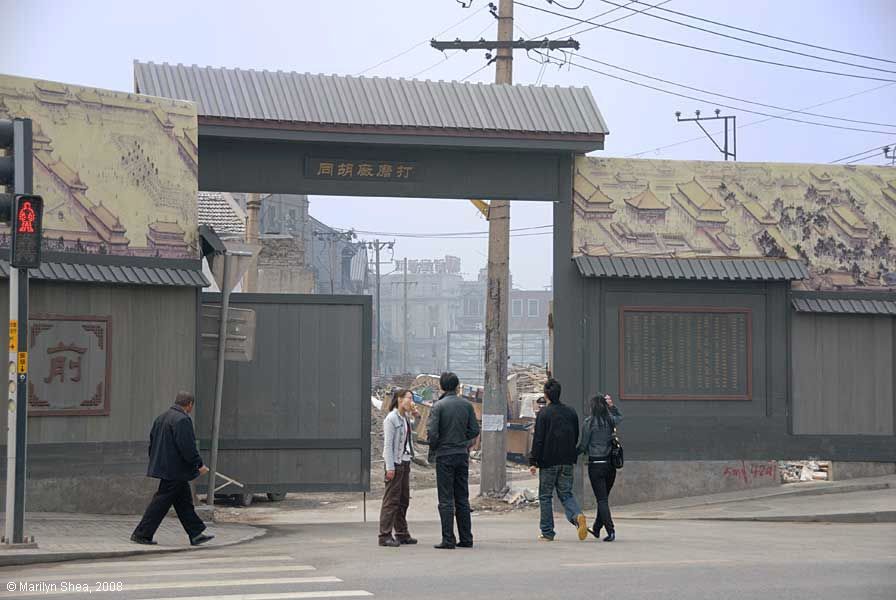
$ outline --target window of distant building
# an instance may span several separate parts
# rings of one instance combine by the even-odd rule
[[[522,317],[523,311],[523,301],[518,299],[516,300],[512,300],[512,317]]]
[[[528,317],[539,317],[539,301],[531,298],[528,302]]]

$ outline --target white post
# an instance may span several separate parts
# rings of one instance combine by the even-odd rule
[[[5,528],[5,537],[6,543],[12,543],[14,538],[14,524],[16,520],[15,508],[16,486],[16,448],[17,404],[17,358],[18,336],[17,330],[18,316],[18,292],[19,270],[15,268],[10,268],[9,287],[9,347],[8,415],[7,440],[6,448],[7,452],[6,487]]]

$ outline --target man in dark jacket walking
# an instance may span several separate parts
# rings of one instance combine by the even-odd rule
[[[544,386],[544,394],[548,404],[537,413],[533,443],[530,458],[530,471],[534,475],[537,467],[539,476],[539,492],[541,541],[553,541],[555,536],[552,501],[555,490],[564,507],[567,519],[577,528],[579,540],[584,540],[587,536],[587,521],[572,492],[575,465],[577,458],[577,447],[579,432],[578,418],[574,409],[560,402],[561,386],[555,379],[549,379]]]
[[[434,547],[438,549],[471,548],[473,544],[469,498],[469,448],[479,434],[480,430],[472,404],[457,395],[459,380],[455,373],[443,373],[440,378],[440,386],[444,394],[434,405],[429,417],[427,433],[430,449],[430,462],[435,458],[440,517],[442,528],[442,542]],[[454,534],[454,521],[456,517],[459,542]]]
[[[194,397],[186,392],[179,392],[174,405],[155,419],[150,435],[148,476],[161,480],[158,489],[148,506],[141,521],[130,538],[134,543],[154,545],[153,536],[170,508],[174,506],[177,516],[189,537],[191,545],[199,545],[213,539],[213,535],[203,533],[207,527],[195,512],[189,482],[199,476],[208,473],[208,469],[203,463],[197,449],[191,414],[194,406]]]

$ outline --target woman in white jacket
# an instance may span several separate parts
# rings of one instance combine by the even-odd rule
[[[410,466],[414,453],[410,416],[419,416],[414,406],[412,391],[405,389],[395,391],[385,407],[387,414],[384,420],[384,447],[383,454],[385,470],[385,488],[380,516],[379,545],[389,547],[416,544],[417,540],[410,536],[406,519],[410,496]]]

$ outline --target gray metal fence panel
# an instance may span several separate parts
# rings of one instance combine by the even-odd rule
[[[367,491],[370,483],[371,308],[370,297],[272,294],[233,294],[230,306],[256,311],[256,351],[251,362],[226,362],[219,461],[219,472],[248,486],[243,490],[231,485],[220,493],[307,491]],[[203,452],[209,447],[214,393],[215,359],[202,357],[197,398],[197,427]],[[220,294],[203,294],[203,304],[219,302]]]

